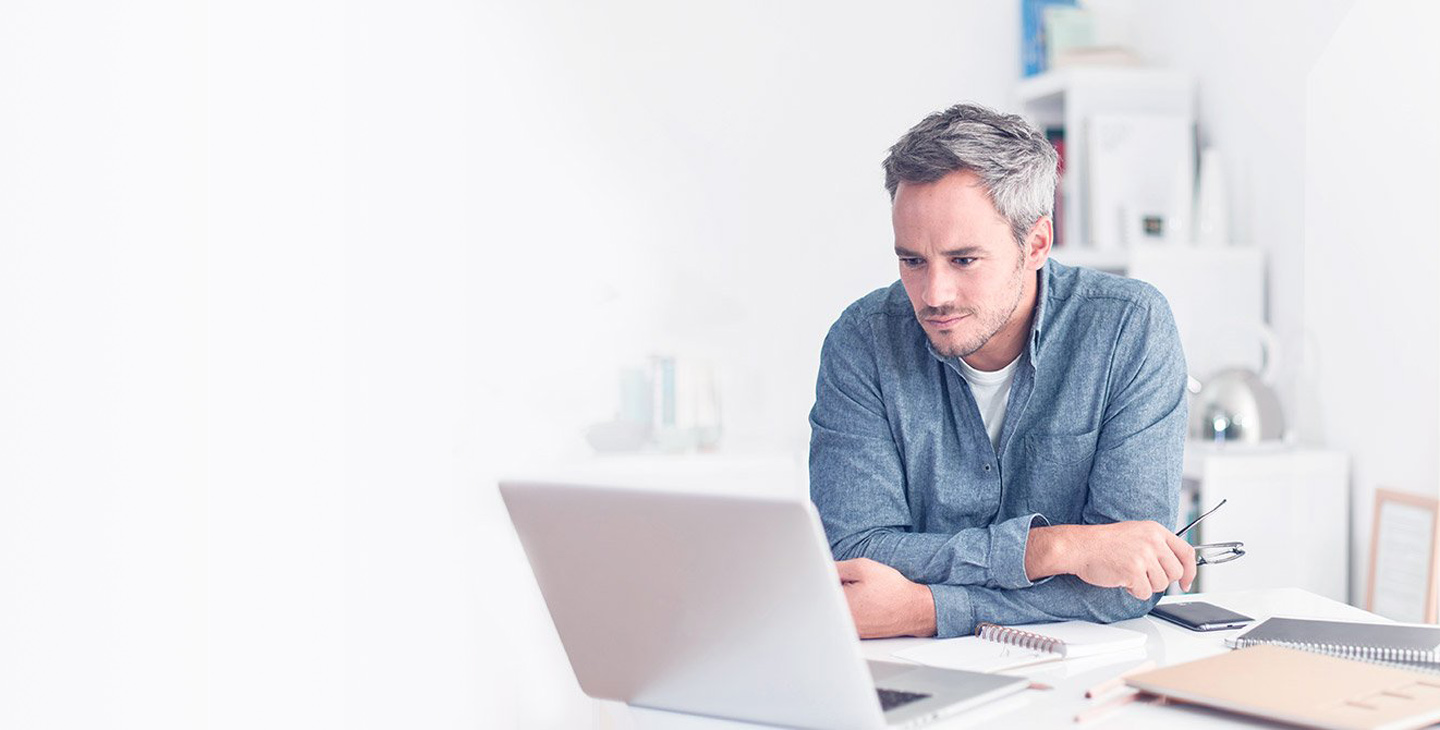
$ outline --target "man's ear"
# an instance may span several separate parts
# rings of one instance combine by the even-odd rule
[[[1047,260],[1052,247],[1053,237],[1053,225],[1051,216],[1041,216],[1027,234],[1023,248],[1026,268],[1030,270],[1039,270]]]

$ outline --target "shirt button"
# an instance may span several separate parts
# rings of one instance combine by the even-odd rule
[[[984,468],[984,471],[988,471],[987,472],[991,470],[991,465],[987,464],[985,464],[983,468]]]

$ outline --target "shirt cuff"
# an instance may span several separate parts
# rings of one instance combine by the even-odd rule
[[[1025,560],[1029,533],[1032,528],[1050,526],[1048,520],[1039,513],[1012,518],[991,528],[991,543],[990,548],[992,580],[1002,589],[1017,589],[1030,587],[1037,584],[1028,578],[1025,568]]]
[[[974,631],[975,623],[974,610],[966,587],[941,584],[932,584],[927,587],[931,590],[936,614],[936,638],[950,638],[969,635]]]

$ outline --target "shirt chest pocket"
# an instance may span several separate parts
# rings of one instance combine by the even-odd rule
[[[1028,494],[1027,503],[1030,511],[1041,513],[1053,523],[1075,524],[1079,522],[1088,491],[1088,481],[1099,433],[1097,429],[1083,434],[1030,434],[1025,441],[1026,474],[1028,478]]]

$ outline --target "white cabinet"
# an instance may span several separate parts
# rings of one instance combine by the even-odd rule
[[[1227,504],[1196,526],[1192,542],[1208,543],[1238,541],[1245,543],[1246,555],[1232,562],[1200,567],[1194,591],[1223,591],[1286,587],[1298,587],[1341,602],[1348,600],[1349,563],[1348,536],[1348,456],[1338,451],[1286,446],[1249,447],[1237,444],[1219,445],[1191,441],[1186,447],[1184,472],[1185,482],[1179,526],[1189,521],[1195,513],[1187,510],[1197,497],[1200,510],[1207,510],[1227,498]]]

